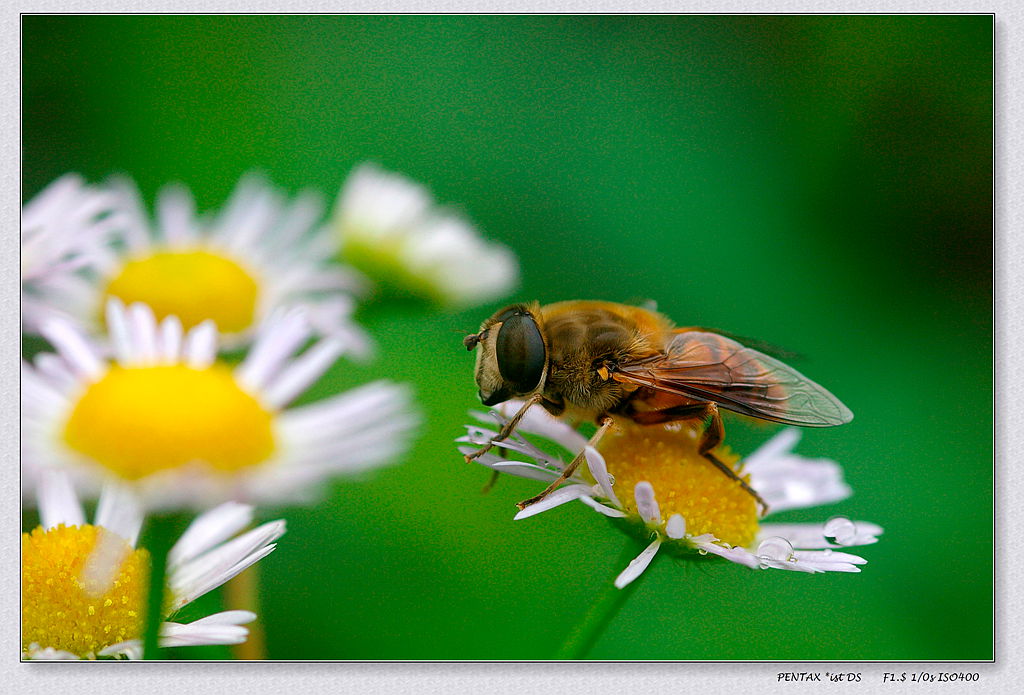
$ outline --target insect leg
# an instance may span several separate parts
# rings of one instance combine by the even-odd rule
[[[563,470],[560,476],[555,480],[543,491],[539,494],[533,497],[518,503],[516,506],[521,510],[537,502],[541,501],[570,477],[585,459],[585,455],[586,447],[574,457],[574,458]],[[609,417],[605,417],[602,421],[599,428],[591,438],[587,446],[592,447],[596,445],[604,435],[613,425],[613,420]]]
[[[481,448],[469,454],[464,455],[464,459],[468,463],[489,451],[495,444],[508,438],[515,430],[519,423],[525,415],[529,408],[538,403],[542,400],[542,395],[538,393],[533,395],[527,400],[516,414],[504,425],[495,437],[490,440]]]
[[[499,470],[493,470],[491,475],[488,481],[481,490],[481,494],[486,494],[490,492],[490,491],[498,481],[500,474]]]
[[[710,461],[720,470],[729,477],[737,481],[743,489],[754,497],[761,509],[761,515],[764,516],[768,510],[768,505],[758,493],[752,488],[732,469],[714,455],[711,450],[715,448],[722,440],[724,436],[724,428],[717,404],[713,403],[707,403],[710,418],[705,420],[705,428],[698,447],[698,452]]]
[[[631,416],[633,420],[642,425],[650,425],[690,419],[702,419],[703,429],[698,445],[698,453],[708,460],[727,476],[739,483],[742,489],[754,497],[760,507],[762,516],[768,512],[768,505],[759,494],[730,467],[715,456],[712,451],[724,438],[724,426],[716,403],[709,402],[700,404],[679,406],[657,411],[637,413]]]

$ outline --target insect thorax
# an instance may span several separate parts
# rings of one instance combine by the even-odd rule
[[[545,319],[545,331],[548,339],[549,365],[546,394],[555,399],[559,397],[571,405],[598,414],[605,412],[619,403],[625,394],[621,385],[600,375],[597,370],[605,364],[612,366],[649,350],[646,339],[628,318],[600,309],[586,308],[581,310],[560,312]]]

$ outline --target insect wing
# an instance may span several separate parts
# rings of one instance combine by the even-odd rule
[[[853,413],[827,390],[791,367],[771,357],[719,334],[697,331],[685,331],[674,336],[662,355],[628,365],[621,365],[614,378],[657,390],[715,402],[725,408],[746,415],[788,424],[823,427],[843,424],[853,419]]]

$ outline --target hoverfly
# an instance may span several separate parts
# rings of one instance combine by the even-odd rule
[[[539,404],[553,415],[576,423],[591,420],[599,426],[589,445],[594,446],[619,417],[644,426],[692,419],[702,423],[697,451],[754,497],[765,511],[768,506],[740,476],[711,452],[725,437],[720,408],[763,420],[808,427],[837,426],[851,421],[854,414],[829,391],[782,362],[718,333],[696,327],[675,327],[667,317],[647,309],[609,302],[572,300],[541,306],[537,303],[508,305],[483,322],[478,332],[465,337],[463,344],[470,351],[478,348],[474,375],[484,405],[493,405],[514,398],[526,399],[522,407],[483,448],[464,457],[469,462],[512,434],[529,407]],[[567,479],[585,458],[581,451],[545,491],[516,505],[521,509],[542,499]]]

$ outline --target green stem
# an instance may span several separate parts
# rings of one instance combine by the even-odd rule
[[[259,563],[256,563],[233,578],[223,588],[226,607],[230,609],[241,609],[253,611],[259,615],[260,611],[258,606],[259,594]],[[249,635],[247,640],[232,647],[233,654],[237,660],[266,660],[266,646],[265,635],[261,621],[258,617],[254,622],[248,624]]]
[[[585,657],[603,633],[608,625],[628,599],[640,581],[640,576],[621,590],[614,586],[614,579],[640,552],[644,546],[630,538],[617,563],[615,575],[609,580],[604,582],[596,599],[591,605],[583,619],[570,633],[554,657],[557,660],[577,660]]]
[[[146,622],[143,643],[143,659],[160,659],[159,634],[164,617],[164,601],[165,593],[167,556],[176,538],[179,524],[177,517],[166,515],[154,515],[149,518],[145,546],[150,555],[150,571],[146,610]]]

